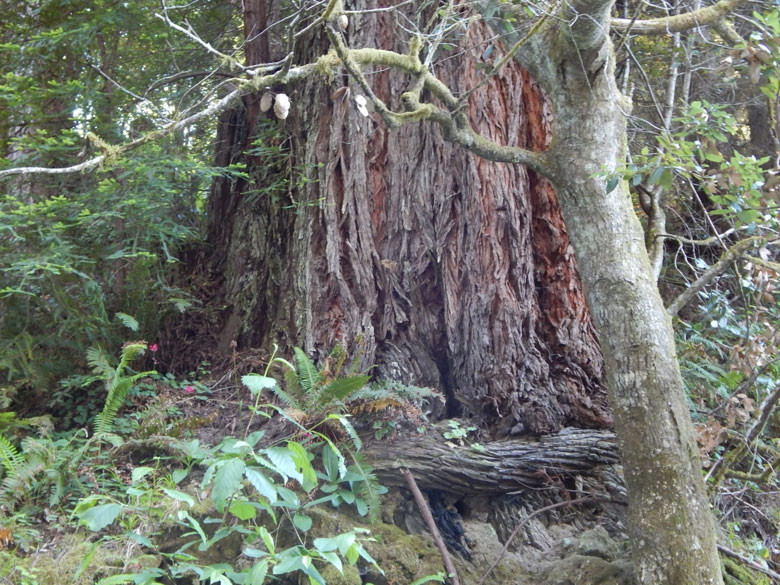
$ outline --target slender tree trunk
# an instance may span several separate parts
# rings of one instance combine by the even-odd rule
[[[621,97],[614,80],[614,56],[606,33],[611,1],[584,0],[568,6],[562,20],[572,26],[552,25],[517,56],[529,66],[549,94],[554,116],[549,175],[557,188],[566,225],[576,251],[588,301],[601,342],[617,437],[624,465],[629,501],[629,526],[637,577],[645,585],[697,585],[722,583],[713,520],[701,476],[701,466],[676,355],[671,322],[660,297],[643,241],[643,234],[625,183],[607,194],[605,174],[618,168],[626,159],[626,116],[631,106]]]
[[[292,113],[285,122],[273,121],[290,158],[276,176],[289,179],[289,190],[277,199],[252,194],[272,181],[263,160],[248,159],[255,182],[219,181],[212,192],[210,240],[216,249],[217,271],[224,279],[226,309],[221,344],[225,351],[234,339],[241,347],[296,344],[321,357],[340,342],[353,353],[363,351],[363,366],[376,365],[375,375],[445,390],[449,412],[482,417],[498,435],[523,432],[549,432],[567,425],[605,427],[611,422],[601,381],[602,362],[556,197],[548,182],[521,166],[491,163],[444,141],[436,124],[425,123],[388,131],[376,114],[364,119],[355,109],[353,98],[360,89],[339,75],[328,85],[317,79],[295,87]],[[503,143],[543,150],[548,140],[549,113],[541,91],[525,71],[513,63],[470,99],[469,118],[481,133]],[[444,59],[436,71],[452,88],[464,91],[477,83],[482,75],[477,67],[490,33],[483,25],[472,26],[450,58]],[[348,41],[354,47],[373,46],[403,50],[402,37],[391,14],[379,13],[351,18]],[[225,116],[220,127],[218,162],[237,161],[259,114],[248,108]],[[375,93],[396,106],[409,80],[405,75],[379,68],[370,74]],[[326,39],[302,39],[298,63],[327,52]]]

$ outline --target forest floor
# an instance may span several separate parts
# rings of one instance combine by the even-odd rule
[[[377,542],[366,541],[365,548],[384,573],[363,562],[321,567],[329,585],[398,585],[442,580],[443,569],[441,553],[400,475],[381,475],[389,487],[374,518],[359,506],[361,481],[343,474],[333,479],[314,439],[333,440],[345,454],[351,453],[349,432],[332,430],[311,438],[304,415],[287,409],[269,393],[252,394],[232,368],[224,375],[175,382],[168,378],[147,379],[131,396],[115,421],[116,437],[93,452],[69,459],[82,486],[80,497],[60,506],[41,505],[33,493],[14,508],[4,505],[6,533],[0,531],[0,585],[96,584],[181,585],[205,580],[222,585],[256,585],[250,573],[253,556],[259,539],[260,513],[221,507],[214,494],[219,488],[219,469],[237,461],[235,447],[225,448],[227,437],[253,441],[257,452],[276,454],[288,439],[304,447],[318,474],[318,487],[303,490],[301,481],[275,484],[272,507],[277,515],[267,528],[278,546],[294,551],[335,533],[373,534]],[[462,494],[440,489],[426,491],[427,501],[464,585],[570,585],[627,585],[632,582],[623,501],[578,501],[594,481],[575,476],[568,478],[546,478],[547,485],[521,486],[507,494]],[[365,409],[348,420],[367,451],[373,454],[416,439],[439,441],[448,449],[478,450],[479,429],[469,438],[469,421],[427,421],[419,404],[391,404],[383,409]],[[780,521],[780,498],[771,492],[722,490],[716,499],[724,519],[722,537],[751,561],[767,568],[778,550],[748,549],[754,542],[777,544]],[[770,583],[769,577],[724,557],[731,583]],[[284,584],[320,581],[297,571],[272,578]],[[252,482],[249,476],[231,487],[236,503]],[[109,523],[97,515],[115,504],[119,512]],[[343,498],[314,506],[335,489]],[[63,454],[76,447],[77,439],[59,445]],[[619,484],[620,465],[609,465],[611,476]],[[300,461],[291,468],[274,467],[285,478]],[[287,561],[281,555],[269,566],[278,567]],[[311,552],[322,566],[325,552]],[[217,480],[209,486],[208,475],[216,469]],[[275,508],[283,500],[296,506]],[[200,568],[186,571],[186,562]]]

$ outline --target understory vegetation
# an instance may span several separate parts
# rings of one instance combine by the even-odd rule
[[[156,2],[35,2],[3,11],[8,20],[0,28],[0,171],[19,166],[61,167],[103,152],[107,159],[92,173],[0,177],[0,584],[153,585],[193,582],[258,585],[274,580],[326,585],[350,570],[379,582],[383,570],[370,552],[379,540],[372,531],[385,493],[362,449],[364,440],[391,440],[401,433],[424,434],[432,422],[448,415],[439,390],[380,379],[360,366],[360,349],[264,347],[218,355],[211,327],[219,317],[204,244],[211,183],[217,177],[239,182],[249,179],[244,165],[213,165],[216,115],[120,154],[111,145],[133,141],[206,106],[223,91],[232,64],[152,15]],[[723,556],[727,583],[768,583],[780,570],[780,394],[779,187],[780,9],[757,2],[727,25],[739,41],[719,29],[700,39],[694,32],[649,38],[617,37],[618,81],[633,98],[630,160],[619,170],[604,170],[609,190],[626,180],[647,234],[647,246],[675,327],[677,348],[722,546],[737,555]],[[295,186],[312,180],[312,169],[287,167],[289,139],[282,124],[259,127],[249,153],[265,161],[262,188],[247,194],[297,208]],[[225,52],[242,44],[240,23],[231,2],[193,2],[178,15],[193,30],[219,30],[209,42]],[[451,420],[446,438],[461,441],[480,425]],[[448,11],[437,41],[446,59],[446,39],[457,30]],[[355,523],[334,529],[328,513],[342,511]],[[446,574],[434,570],[414,583],[445,582]],[[42,560],[54,548],[63,551],[55,563]],[[530,2],[522,5],[530,16],[540,14]],[[235,562],[226,560],[227,549],[241,553]],[[627,1],[616,10],[633,16]],[[670,14],[688,5],[668,5]],[[178,74],[167,66],[175,58]]]

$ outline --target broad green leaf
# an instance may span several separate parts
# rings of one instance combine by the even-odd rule
[[[674,179],[674,174],[671,168],[664,168],[664,170],[660,177],[658,181],[659,186],[666,190],[670,189],[673,183]]]
[[[277,491],[271,480],[265,476],[259,468],[253,467],[248,467],[245,471],[245,475],[254,488],[272,504],[277,501]]]
[[[150,467],[137,467],[132,470],[131,477],[131,481],[134,485],[136,483],[154,471],[154,468]]]
[[[310,585],[327,585],[323,577],[318,570],[311,561],[310,557],[304,557],[303,562],[304,566],[302,570],[309,578]]]
[[[339,541],[338,537],[332,537],[330,538],[315,538],[313,542],[314,546],[320,553],[334,551],[339,548]]]
[[[172,472],[171,476],[175,484],[179,484],[182,480],[186,478],[188,474],[188,469],[176,469]]]
[[[357,561],[360,555],[357,547],[353,545],[346,552],[345,556],[348,561],[350,565],[354,565]]]
[[[244,473],[245,465],[242,460],[235,458],[231,458],[219,467],[215,475],[212,492],[212,496],[216,509],[221,513],[224,509],[227,499],[237,492],[240,487]]]
[[[273,378],[256,374],[249,374],[242,376],[242,382],[250,391],[253,395],[257,395],[265,389],[270,389],[277,385],[277,381]]]
[[[267,550],[271,555],[275,555],[275,546],[272,535],[268,531],[264,526],[260,526],[256,528],[256,532],[259,534],[265,545]]]
[[[346,556],[347,553],[352,547],[356,540],[356,536],[354,532],[350,532],[341,534],[336,537],[337,543],[337,547],[339,552],[342,556]]]
[[[617,186],[620,180],[620,175],[613,175],[606,183],[605,191],[607,194],[613,191]]]
[[[299,471],[303,479],[300,482],[305,491],[309,492],[317,486],[317,481],[316,474],[309,459],[309,454],[303,446],[294,441],[289,441],[287,446],[292,455],[292,458],[295,463],[297,471]]]
[[[268,562],[266,559],[255,564],[249,572],[244,585],[262,585],[267,575],[268,569]]]
[[[122,505],[115,503],[97,505],[85,511],[79,515],[81,523],[86,524],[90,530],[96,532],[113,523],[122,511]]]
[[[170,497],[175,500],[183,502],[187,504],[191,507],[195,506],[195,501],[193,497],[186,493],[173,489],[163,488],[163,492]]]
[[[323,465],[329,482],[335,482],[342,477],[342,473],[340,471],[341,464],[343,461],[343,456],[337,452],[336,447],[329,444],[327,444],[323,447],[322,454]]]
[[[311,528],[312,524],[312,519],[308,516],[301,514],[295,514],[293,517],[293,523],[300,531],[307,532]]]
[[[276,472],[283,476],[286,482],[289,476],[301,483],[303,482],[303,475],[298,471],[297,466],[292,453],[289,448],[283,447],[273,447],[266,449],[265,454],[272,463]]]
[[[339,556],[334,552],[326,552],[320,551],[320,555],[337,569],[341,573],[343,574],[343,565],[341,560]]]
[[[658,184],[662,176],[666,170],[666,167],[661,166],[654,169],[650,175],[648,179],[648,184],[653,185]]]
[[[250,501],[242,500],[234,500],[229,507],[230,513],[243,521],[255,518],[257,511]]]
[[[295,510],[299,508],[300,504],[300,500],[295,492],[283,486],[277,486],[277,491],[279,495],[284,502],[285,506],[286,507],[291,510]]]
[[[301,554],[297,554],[284,559],[274,567],[272,571],[274,575],[280,575],[303,569],[304,567]]]

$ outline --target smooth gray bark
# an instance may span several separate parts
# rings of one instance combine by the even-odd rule
[[[613,171],[624,162],[626,153],[626,115],[630,109],[614,83],[612,47],[607,36],[610,2],[584,0],[570,4],[562,17],[520,51],[516,57],[529,68],[546,91],[554,112],[553,139],[546,160],[555,169],[548,175],[556,187],[566,225],[574,247],[589,304],[602,347],[618,442],[622,455],[629,498],[629,525],[637,578],[643,585],[697,585],[722,583],[713,521],[702,479],[700,462],[675,351],[672,326],[655,284],[641,229],[625,183],[607,194],[605,172]]]

